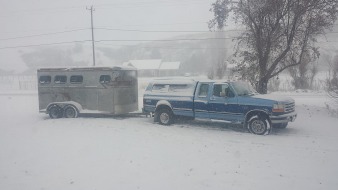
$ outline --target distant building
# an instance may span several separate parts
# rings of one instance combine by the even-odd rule
[[[162,62],[161,66],[160,64],[159,72],[159,76],[174,76],[179,74],[180,64],[180,62]]]
[[[138,75],[141,77],[153,77],[170,76],[174,76],[179,74],[180,64],[180,62],[164,62],[163,63],[161,59],[151,59],[147,60],[131,60],[122,64],[125,66],[132,66],[138,69]]]

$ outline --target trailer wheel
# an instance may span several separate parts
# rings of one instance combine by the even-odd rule
[[[172,111],[166,108],[162,108],[164,109],[160,109],[156,115],[157,115],[157,119],[161,125],[169,125],[173,123],[174,117]]]
[[[61,118],[63,114],[63,112],[62,108],[56,105],[52,105],[48,110],[50,118],[54,119]]]
[[[76,108],[74,106],[70,105],[68,106],[67,106],[64,112],[64,117],[67,118],[76,118],[78,116],[78,112]]]

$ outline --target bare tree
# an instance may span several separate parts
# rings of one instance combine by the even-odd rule
[[[330,69],[329,79],[327,81],[328,91],[332,98],[333,97],[338,103],[338,56],[337,54],[331,63],[329,63]]]
[[[256,85],[257,90],[261,93],[267,93],[267,85],[269,80],[283,71],[288,68],[301,64],[304,57],[304,53],[308,52],[312,55],[318,54],[318,50],[314,45],[316,35],[325,33],[325,29],[330,29],[333,25],[337,18],[338,4],[338,0],[235,0],[217,0],[212,5],[211,11],[214,12],[214,18],[209,23],[209,28],[224,28],[229,16],[232,11],[236,21],[244,26],[246,30],[238,37],[237,50],[235,54],[240,59],[238,62],[238,68],[242,75]]]
[[[317,66],[314,61],[318,58],[319,54],[312,57],[311,56],[308,52],[305,52],[300,64],[296,66],[288,68],[289,73],[292,78],[292,82],[293,86],[297,89],[312,89],[314,79],[318,72],[318,70]]]
[[[328,96],[334,101],[334,104],[328,104],[326,105],[331,114],[335,116],[338,116],[338,55],[337,55],[332,59],[330,56],[328,59],[329,67],[329,76],[326,82],[327,92]]]

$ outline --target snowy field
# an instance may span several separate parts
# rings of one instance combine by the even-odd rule
[[[323,93],[280,93],[291,96],[296,100],[298,115],[297,120],[284,130],[273,130],[272,134],[265,136],[252,135],[237,127],[203,121],[181,121],[169,127],[163,126],[153,123],[153,119],[141,116],[107,117],[83,117],[72,119],[60,119],[52,120],[45,114],[38,113],[37,93],[20,94],[0,93],[1,116],[0,133],[0,190],[103,190],[122,189],[171,190],[178,189],[187,190],[224,189],[239,190],[272,189],[277,190],[294,189],[319,190],[317,189],[333,190],[338,188],[338,119],[330,117],[325,108],[324,103],[328,101]]]

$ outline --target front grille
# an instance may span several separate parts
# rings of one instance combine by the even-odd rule
[[[285,104],[285,112],[287,112],[287,113],[295,111],[295,103],[293,102],[291,103]]]

